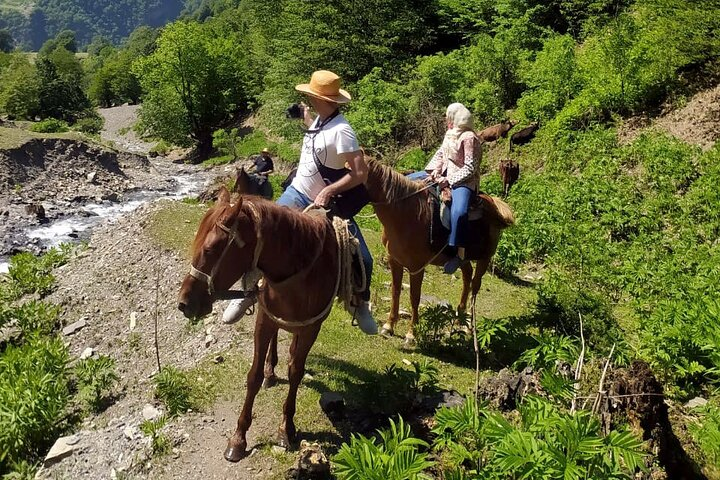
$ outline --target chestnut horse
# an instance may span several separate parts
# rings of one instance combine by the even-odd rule
[[[338,241],[332,224],[325,219],[304,214],[256,197],[242,198],[231,205],[228,191],[222,188],[216,205],[207,212],[201,222],[193,244],[191,270],[182,283],[178,306],[187,318],[208,315],[212,310],[212,303],[223,296],[240,277],[249,272],[261,271],[265,281],[258,295],[259,310],[255,321],[253,362],[247,376],[247,392],[236,430],[228,442],[225,459],[238,462],[246,453],[246,433],[251,424],[253,403],[263,380],[262,362],[266,359],[269,347],[280,327],[292,333],[288,376],[289,390],[283,409],[283,417],[279,429],[279,442],[288,447],[296,434],[294,419],[297,389],[304,374],[306,358],[319,333],[323,321],[330,312],[338,286],[339,276]],[[278,362],[276,353],[272,367]]]
[[[425,266],[430,265],[443,265],[449,258],[439,250],[432,250],[429,238],[432,211],[428,201],[430,193],[423,183],[410,180],[392,169],[371,159],[366,185],[376,213],[383,226],[383,239],[392,276],[392,293],[390,314],[381,331],[383,335],[392,335],[398,318],[399,310],[399,298],[402,286],[403,268],[410,272],[410,295],[412,310],[410,329],[406,335],[406,345],[414,344],[414,328],[418,320],[418,309]],[[509,206],[499,198],[482,195],[482,215],[480,219],[469,224],[468,233],[472,245],[466,248],[466,259],[476,261],[475,275],[470,262],[462,262],[463,287],[458,309],[465,310],[471,287],[473,305],[481,284],[481,280],[495,252],[503,229],[514,223],[514,215]]]

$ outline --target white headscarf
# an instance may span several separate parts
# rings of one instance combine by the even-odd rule
[[[444,157],[453,161],[457,161],[458,152],[460,145],[460,136],[467,131],[473,131],[473,119],[472,114],[462,103],[453,103],[447,107],[446,114],[446,118],[451,121],[453,127],[448,129],[445,135],[441,148],[443,151]]]

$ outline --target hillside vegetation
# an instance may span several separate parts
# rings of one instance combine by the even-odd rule
[[[557,364],[574,365],[583,344],[596,372],[607,358],[615,366],[647,364],[677,413],[675,426],[692,457],[691,468],[697,478],[720,478],[720,397],[716,389],[720,378],[720,154],[715,126],[701,148],[650,127],[624,136],[631,119],[654,117],[686,105],[695,93],[720,84],[720,1],[648,0],[442,0],[411,2],[392,0],[307,2],[303,0],[206,0],[193,4],[186,18],[157,31],[140,28],[120,47],[94,41],[83,63],[67,53],[70,35],[58,35],[32,65],[17,53],[0,56],[0,109],[17,118],[62,118],[72,123],[90,117],[88,106],[141,102],[138,130],[166,144],[195,147],[194,160],[231,159],[250,145],[270,145],[281,159],[297,161],[300,128],[283,114],[289,103],[300,100],[292,86],[307,80],[314,69],[325,68],[338,72],[354,99],[346,113],[368,153],[399,168],[422,168],[443,137],[443,113],[449,102],[463,102],[474,112],[478,128],[509,118],[518,122],[514,132],[534,121],[541,125],[533,142],[511,150],[505,139],[490,147],[481,188],[495,195],[502,191],[496,163],[507,156],[520,162],[522,173],[508,200],[517,214],[517,225],[503,234],[493,271],[514,282],[526,270],[537,272],[537,303],[523,316],[485,325],[487,354],[516,369],[530,365],[545,372],[545,399],[530,398],[515,415],[505,417],[481,404],[438,414],[432,444],[412,441],[402,424],[376,441],[358,437],[344,445],[336,459],[340,478],[407,478],[429,472],[451,478],[626,478],[648,465],[671,469],[668,459],[641,453],[641,444],[620,421],[602,431],[591,413],[570,408],[575,386],[556,375]],[[372,460],[387,457],[394,447],[417,468],[393,473]],[[423,319],[450,328],[452,312],[430,312]],[[442,327],[430,335],[451,349],[457,338]],[[696,410],[683,410],[682,405],[697,396],[708,402]],[[238,126],[251,117],[254,132],[242,138]],[[49,85],[63,85],[68,93],[59,98]],[[429,450],[443,461],[426,463]]]

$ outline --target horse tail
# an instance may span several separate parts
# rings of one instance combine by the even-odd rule
[[[491,202],[498,217],[498,218],[504,227],[509,227],[515,223],[515,218],[514,213],[509,205],[504,201],[498,197],[490,196]]]

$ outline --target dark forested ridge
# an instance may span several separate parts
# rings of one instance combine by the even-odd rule
[[[0,28],[8,28],[19,47],[28,50],[38,50],[47,39],[66,29],[75,31],[80,45],[88,44],[95,35],[102,35],[117,43],[127,37],[138,25],[161,26],[178,17],[185,6],[183,0],[41,0],[35,1],[1,0],[0,5]]]

